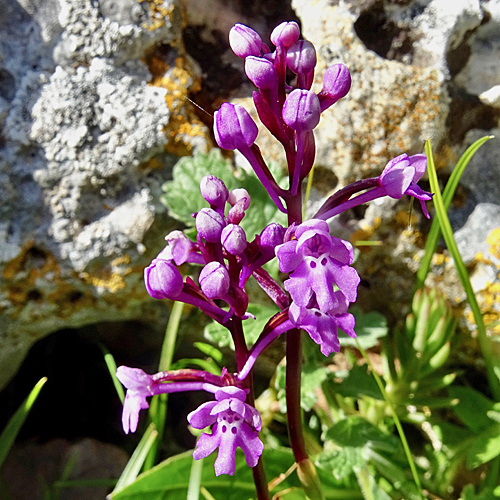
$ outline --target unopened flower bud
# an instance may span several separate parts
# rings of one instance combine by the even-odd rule
[[[247,76],[258,89],[269,89],[278,86],[278,76],[273,63],[268,59],[260,57],[249,56],[245,60],[245,71]]]
[[[160,299],[170,299],[174,300],[181,294],[183,287],[183,279],[177,268],[171,263],[161,259],[154,259],[150,265],[144,270],[144,278],[147,291],[153,298]]]
[[[291,46],[287,52],[287,66],[296,74],[307,74],[314,70],[317,61],[315,48],[311,42],[304,40],[299,40]]]
[[[273,256],[277,246],[282,244],[284,240],[285,228],[280,225],[276,223],[271,223],[263,229],[260,235],[260,244],[261,252],[264,253],[270,252]]]
[[[222,230],[226,224],[222,215],[210,208],[203,208],[197,213],[195,221],[196,227],[198,234],[208,242],[214,243],[219,241]]]
[[[214,113],[214,133],[217,144],[222,148],[228,150],[241,149],[245,149],[253,145],[258,134],[258,128],[248,112],[241,106],[228,103],[223,103],[219,110]]]
[[[209,204],[217,209],[224,209],[224,207],[229,195],[228,189],[227,188],[222,180],[212,175],[207,176],[203,177],[200,183],[200,190],[203,197]]]
[[[300,28],[296,22],[290,21],[292,22],[284,22],[279,25],[275,27],[271,34],[270,38],[272,43],[276,46],[282,44],[286,48],[290,47],[299,39],[300,33]]]
[[[243,205],[243,209],[246,210],[250,207],[251,199],[246,189],[242,188],[236,188],[229,193],[228,202],[232,207],[238,202],[243,199],[245,200]]]
[[[200,286],[204,294],[211,299],[216,299],[224,297],[229,290],[230,284],[230,278],[227,270],[223,265],[214,261],[207,264],[200,272],[199,279]]]
[[[236,24],[231,29],[229,33],[229,43],[231,48],[236,55],[242,58],[245,58],[249,56],[260,56],[262,43],[261,38],[257,32],[250,28],[242,24]]]
[[[247,241],[245,231],[239,225],[233,224],[228,224],[222,231],[221,238],[221,242],[224,248],[232,255],[238,255],[242,254],[245,250],[247,246]]]
[[[349,92],[351,85],[351,76],[349,70],[346,65],[339,63],[331,66],[326,70],[323,79],[323,86],[321,91],[318,95],[321,105],[321,111],[323,111],[332,105],[347,94]]]
[[[295,89],[286,98],[283,108],[283,120],[291,129],[299,132],[310,131],[314,129],[319,123],[321,111],[319,101],[317,96],[313,91],[302,89]]]

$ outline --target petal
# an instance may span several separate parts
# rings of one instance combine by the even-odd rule
[[[213,424],[216,422],[216,418],[211,412],[213,408],[217,403],[214,401],[210,401],[203,404],[195,410],[188,414],[187,419],[190,425],[195,428],[199,429],[203,429],[208,426]]]
[[[415,173],[413,180],[414,183],[418,182],[421,178],[425,172],[427,167],[427,158],[425,154],[416,154],[409,157],[410,165],[414,167]]]
[[[136,431],[137,429],[139,418],[140,409],[147,409],[149,406],[144,396],[135,392],[128,390],[125,399],[122,414],[122,424],[125,434]]]
[[[385,190],[387,195],[398,200],[403,196],[413,180],[415,174],[415,170],[413,167],[409,166],[401,168],[398,166],[380,178],[382,186]]]
[[[280,272],[288,273],[294,270],[299,264],[302,260],[302,256],[296,252],[297,243],[296,239],[277,246],[275,252],[278,259],[279,266]]]
[[[225,399],[236,398],[242,401],[245,401],[247,392],[244,390],[234,386],[227,386],[220,389],[215,393],[215,397],[217,401],[221,401]]]
[[[151,376],[140,369],[136,368],[132,368],[125,366],[119,366],[116,371],[116,376],[127,389],[137,393],[149,396],[153,394],[152,393],[149,387],[153,384],[153,380]]]
[[[254,430],[247,424],[242,424],[237,433],[236,443],[244,452],[246,461],[248,466],[252,467],[256,466],[264,448],[263,444],[259,437],[258,432]]]
[[[202,433],[197,442],[196,447],[193,453],[193,458],[196,460],[209,456],[219,446],[220,442],[220,437],[217,432],[217,425],[215,425],[213,429],[212,434]]]
[[[235,454],[237,446],[236,439],[236,435],[227,427],[221,425],[219,431],[220,439],[218,456],[214,465],[216,477],[223,474],[233,475],[235,471]]]

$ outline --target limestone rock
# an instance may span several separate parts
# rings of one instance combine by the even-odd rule
[[[162,246],[162,236],[172,227],[159,200],[161,184],[167,179],[181,143],[186,151],[206,147],[206,130],[188,116],[183,98],[198,82],[197,66],[183,54],[180,12],[176,0],[159,2],[67,0],[24,0],[19,2],[2,1],[0,52],[0,123],[2,140],[0,154],[0,268],[0,388],[8,380],[32,343],[43,336],[59,329],[96,322],[152,317],[158,312],[142,285],[142,269]],[[177,61],[185,61],[181,70]]]

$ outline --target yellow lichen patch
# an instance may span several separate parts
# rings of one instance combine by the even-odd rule
[[[165,97],[166,102],[171,114],[169,123],[165,130],[167,134],[167,141],[166,150],[179,156],[191,155],[192,147],[188,138],[199,137],[205,141],[209,140],[208,131],[201,121],[197,118],[194,112],[190,110],[191,106],[185,106],[189,102],[187,97],[190,92],[196,92],[200,90],[200,82],[193,77],[194,72],[188,70],[190,64],[184,57],[176,57],[175,66],[171,67],[162,59],[153,55],[146,61],[153,77],[149,85],[163,88],[167,90]]]
[[[488,285],[485,289],[476,294],[481,311],[483,315],[483,319],[486,326],[490,333],[496,335],[500,335],[500,283],[496,282]],[[467,316],[468,321],[473,324],[475,323],[474,317],[472,311],[470,311]]]
[[[438,253],[434,253],[432,257],[432,262],[431,260],[432,265],[439,266],[449,262],[450,258],[448,255]]]
[[[402,210],[397,212],[394,219],[396,224],[401,227],[410,228],[416,224],[417,218],[413,210],[409,211],[405,210]]]
[[[125,288],[126,284],[123,277],[127,272],[123,274],[111,273],[107,276],[91,276],[88,272],[84,272],[79,275],[85,282],[92,285],[97,288],[102,288],[107,290],[112,293],[114,293],[119,290]]]
[[[490,246],[489,250],[492,255],[497,258],[500,259],[500,227],[495,229],[489,234],[487,238],[487,242]]]
[[[150,23],[145,23],[141,26],[149,31],[153,31],[164,26],[165,26],[165,19],[170,19],[173,11],[173,4],[166,6],[163,0],[138,0],[139,3],[147,3],[152,18]]]
[[[85,282],[92,285],[97,288],[105,289],[112,293],[114,293],[119,290],[125,288],[126,285],[124,277],[133,271],[129,266],[123,269],[119,267],[124,264],[126,265],[130,263],[130,256],[127,254],[116,258],[111,263],[111,269],[102,271],[99,275],[92,275],[87,272],[80,273],[80,278]]]
[[[33,285],[36,279],[51,273],[58,277],[60,273],[59,265],[55,256],[45,250],[36,247],[33,241],[27,241],[17,256],[5,265],[3,273],[4,277],[9,280],[21,279]]]

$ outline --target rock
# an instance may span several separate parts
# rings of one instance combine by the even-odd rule
[[[2,470],[2,475],[12,499],[20,499],[41,500],[47,495],[47,488],[52,488],[55,482],[61,480],[65,467],[70,466],[69,475],[65,480],[76,480],[117,479],[120,475],[128,460],[127,454],[121,449],[116,446],[98,441],[90,438],[86,438],[73,444],[63,439],[54,439],[43,444],[32,442],[23,443],[15,446],[9,455]],[[92,487],[62,488],[58,497],[65,500],[84,500],[90,498],[105,498],[112,488],[104,486]]]
[[[159,310],[143,289],[142,270],[161,248],[163,235],[169,231],[172,225],[159,201],[161,184],[167,179],[179,154],[207,147],[207,130],[194,116],[183,97],[198,84],[199,74],[196,66],[183,51],[180,12],[175,0],[157,2],[68,0],[8,2],[2,9],[0,51],[0,124],[1,128],[0,173],[0,269],[0,388],[10,378],[33,342],[55,330],[97,322],[155,317]]]

